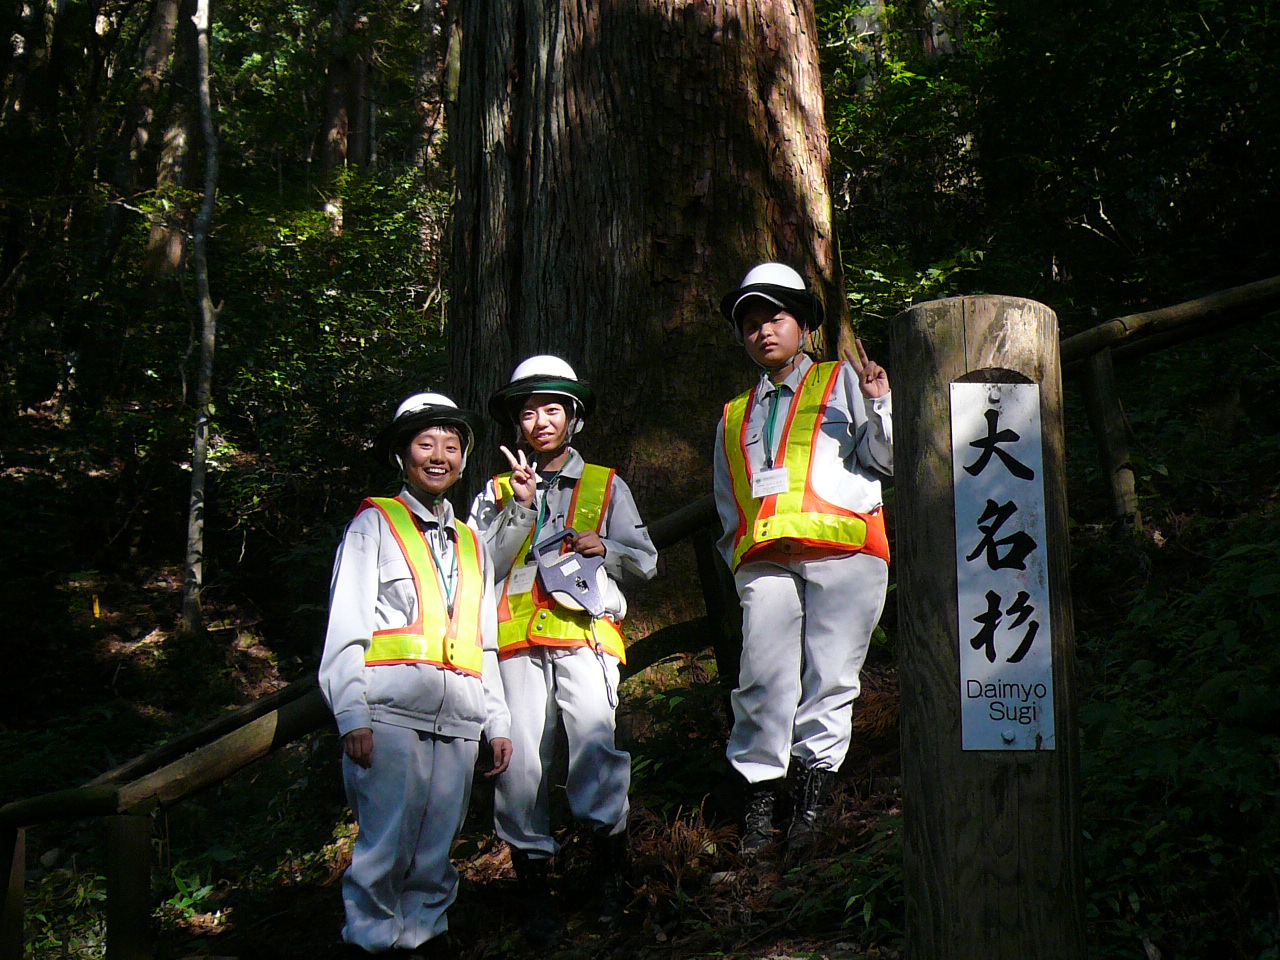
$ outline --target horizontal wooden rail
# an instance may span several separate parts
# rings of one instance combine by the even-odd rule
[[[310,691],[152,773],[119,788],[120,813],[142,813],[158,807],[168,806],[229,777],[248,765],[324,725],[332,717],[317,686]]]
[[[1127,345],[1136,340],[1173,334],[1182,328],[1213,324],[1213,329],[1219,329],[1223,323],[1251,319],[1280,308],[1280,276],[1213,293],[1197,299],[1150,311],[1113,319],[1061,340],[1061,362],[1064,367],[1083,360],[1104,349]],[[1170,345],[1168,340],[1160,340],[1160,346]]]
[[[221,716],[190,733],[161,744],[144,754],[100,775],[90,782],[91,785],[121,783],[137,779],[192,752],[316,689],[317,681],[315,677],[309,677],[254,700]]]
[[[293,694],[283,703],[219,737],[142,776],[125,783],[107,779],[107,774],[84,786],[12,802],[0,808],[0,827],[18,828],[55,820],[147,813],[159,806],[171,805],[215,783],[298,738],[320,727],[330,716],[314,679],[295,683]],[[134,761],[117,770],[133,766]]]
[[[647,525],[653,545],[659,550],[666,549],[704,529],[717,524],[717,514],[712,494],[708,494],[682,507]]]
[[[1108,483],[1114,518],[1121,530],[1139,528],[1142,523],[1129,446],[1130,430],[1116,386],[1112,364],[1130,360],[1202,336],[1218,333],[1231,326],[1258,319],[1280,309],[1280,277],[1273,277],[1164,308],[1114,319],[1061,340],[1060,349],[1064,377],[1081,379],[1084,404],[1097,445],[1104,477]]]

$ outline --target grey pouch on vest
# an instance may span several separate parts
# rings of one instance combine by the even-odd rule
[[[534,548],[539,578],[543,588],[560,604],[569,610],[584,610],[594,617],[602,617],[605,612],[605,597],[609,584],[608,576],[604,568],[604,557],[586,556],[575,552],[559,553],[563,543],[577,534],[572,528],[565,528],[540,541]]]

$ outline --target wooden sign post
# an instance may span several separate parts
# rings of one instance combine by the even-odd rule
[[[894,319],[892,329],[896,490],[896,557],[899,607],[907,957],[913,960],[1083,960],[1083,897],[1066,500],[1064,486],[1062,405],[1056,316],[1042,304],[1013,297],[957,297],[914,306]]]

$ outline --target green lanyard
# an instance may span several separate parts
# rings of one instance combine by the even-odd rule
[[[539,542],[542,529],[550,514],[547,498],[564,468],[563,464],[546,482],[546,488],[543,492],[542,499],[538,501],[537,516],[533,533],[530,543],[530,551],[525,561],[527,564],[534,555],[535,548]]]
[[[448,612],[452,613],[454,594],[456,586],[455,579],[457,574],[458,554],[456,547],[451,555],[451,568],[448,576],[445,575],[442,562],[431,537],[424,528],[422,534],[432,555],[436,568],[437,575],[441,582],[445,594]],[[437,525],[436,529],[440,535],[444,535],[443,528]]]
[[[771,403],[764,427],[764,442],[765,448],[764,453],[765,469],[772,469],[774,465],[773,455],[776,418],[782,385],[776,385],[770,398]]]

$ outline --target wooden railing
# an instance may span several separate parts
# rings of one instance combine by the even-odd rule
[[[1064,375],[1082,379],[1083,397],[1090,425],[1098,445],[1103,473],[1108,482],[1115,520],[1133,526],[1141,522],[1129,444],[1129,429],[1119,399],[1112,365],[1259,318],[1280,309],[1280,277],[1273,277],[1165,308],[1114,319],[1062,340],[1061,359]]]
[[[23,960],[25,828],[48,821],[102,817],[108,820],[107,923],[107,960],[151,960],[151,814],[225,779],[259,759],[332,721],[314,678],[293,684],[109,771],[86,785],[0,806],[0,856],[8,855],[10,867],[0,918],[0,960]],[[1280,308],[1280,276],[1170,307],[1113,320],[1063,340],[1060,348],[1064,375],[1081,377],[1091,424],[1097,438],[1117,517],[1136,522],[1138,514],[1125,422],[1114,385],[1113,364],[1245,321],[1254,320]],[[625,678],[676,652],[713,647],[721,676],[736,676],[741,642],[741,618],[731,577],[714,549],[716,510],[709,494],[649,525],[651,537],[660,551],[691,538],[706,609],[704,617],[662,628],[629,647]]]

